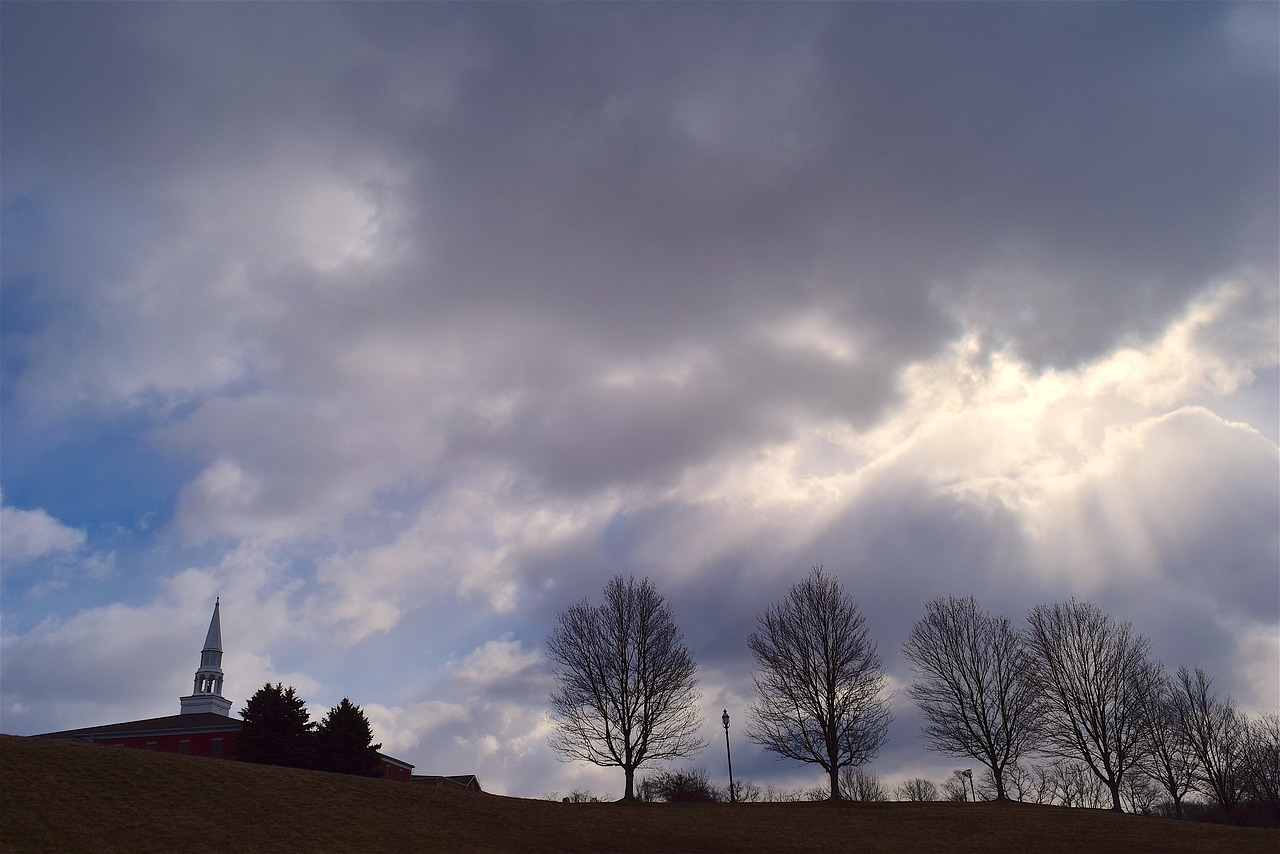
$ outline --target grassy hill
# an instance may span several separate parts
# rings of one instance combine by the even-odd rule
[[[569,804],[440,790],[416,785],[133,750],[0,736],[0,851],[193,852],[620,851],[742,851],[1023,852],[1274,852],[1280,845],[1280,831],[1236,828],[1082,810],[1020,804],[888,803],[702,804]]]

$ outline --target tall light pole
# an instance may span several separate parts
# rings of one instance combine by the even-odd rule
[[[731,755],[729,735],[730,718],[726,708],[722,715],[722,722],[725,730],[726,740],[726,751],[728,763],[729,779],[729,790],[731,803],[736,802],[736,794],[734,790]]]
[[[972,770],[970,769],[965,769],[962,773],[964,777],[968,779],[969,785],[971,790],[973,789]],[[973,793],[973,800],[976,804],[976,789]]]

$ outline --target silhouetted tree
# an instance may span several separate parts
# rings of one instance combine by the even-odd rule
[[[969,790],[966,779],[960,770],[955,770],[952,775],[943,781],[940,792],[942,800],[953,802],[965,802],[969,800]]]
[[[922,731],[926,748],[960,758],[972,758],[990,768],[997,800],[1008,799],[1005,772],[1034,746],[1037,690],[1027,675],[1031,666],[1022,637],[1005,618],[991,616],[980,610],[973,598],[947,597],[928,602],[924,618],[915,624],[901,651],[913,666],[916,677],[908,692],[918,705],[925,721]]]
[[[1058,760],[1048,767],[1049,780],[1052,787],[1053,796],[1050,802],[1069,807],[1100,809],[1106,807],[1111,799],[1106,784],[1086,764],[1078,760]]]
[[[640,784],[645,800],[673,803],[684,803],[688,802],[707,803],[720,801],[723,797],[704,769],[687,769],[662,771],[649,776]]]
[[[911,778],[900,783],[895,789],[895,794],[898,800],[919,802],[940,800],[939,790],[936,784],[924,778]]]
[[[1168,796],[1176,818],[1184,818],[1183,799],[1193,788],[1198,776],[1198,765],[1195,755],[1180,726],[1175,686],[1163,669],[1158,667],[1157,676],[1143,706],[1142,725],[1144,729],[1145,748],[1138,764],[1142,771],[1159,785]]]
[[[243,723],[235,744],[235,758],[253,763],[305,768],[312,767],[314,752],[314,725],[310,720],[303,701],[292,686],[285,688],[278,682],[274,687],[268,682],[250,698],[241,714]]]
[[[1056,804],[1058,767],[1062,764],[1060,760],[1053,764],[1036,764],[1020,765],[1017,772],[1020,801],[1039,804]]]
[[[797,791],[785,788],[772,783],[767,783],[764,787],[761,800],[768,802],[790,802],[804,800],[801,794]]]
[[[806,578],[791,587],[786,597],[758,617],[758,628],[747,640],[755,665],[753,677],[760,701],[749,709],[748,737],[780,756],[821,766],[829,775],[831,799],[841,799],[839,769],[859,765],[873,757],[884,742],[891,718],[888,699],[881,696],[886,682],[875,642],[870,639],[864,615],[835,578],[824,574],[819,565]]]
[[[839,773],[839,782],[841,797],[846,800],[866,802],[879,802],[888,800],[888,795],[878,777],[873,771],[862,767],[844,766]],[[820,796],[813,799],[824,799]],[[821,789],[815,790],[821,794]]]
[[[1144,752],[1143,711],[1158,673],[1148,659],[1150,642],[1127,623],[1118,623],[1092,605],[1071,600],[1062,604],[1035,606],[1028,615],[1028,641],[1043,722],[1041,750],[1059,758],[1081,761],[1110,791],[1113,810],[1122,811],[1121,786],[1126,774],[1137,765]]]
[[[1153,814],[1155,807],[1161,796],[1161,787],[1154,782],[1151,777],[1135,766],[1125,777],[1121,785],[1122,798],[1129,806],[1130,811],[1136,814],[1147,815]]]
[[[1274,819],[1280,823],[1280,713],[1268,712],[1260,715],[1250,721],[1248,726],[1244,765],[1245,771],[1246,794],[1254,801],[1268,809]]]
[[[314,766],[317,770],[364,776],[378,776],[381,744],[373,744],[371,727],[361,708],[344,697],[338,705],[330,709],[327,715],[318,725],[315,736],[315,759]]]
[[[1185,667],[1178,670],[1175,694],[1179,729],[1197,758],[1200,789],[1215,800],[1226,815],[1241,820],[1237,807],[1244,793],[1244,754],[1246,739],[1246,725],[1230,696],[1220,698],[1212,692],[1212,678],[1198,667],[1192,674]]]
[[[618,576],[606,584],[603,605],[592,606],[584,599],[558,615],[557,625],[547,639],[548,655],[555,664],[556,686],[549,699],[556,731],[549,742],[563,759],[587,761],[605,767],[621,767],[625,775],[625,800],[634,800],[634,771],[647,762],[694,755],[706,745],[696,735],[702,721],[697,711],[696,667],[665,601],[647,578],[640,582]]]

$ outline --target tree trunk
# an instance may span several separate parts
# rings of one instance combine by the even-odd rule
[[[841,800],[842,796],[840,791],[839,780],[839,769],[833,766],[829,771],[831,790],[830,800]]]
[[[1112,810],[1119,812],[1123,812],[1122,804],[1119,789],[1120,787],[1118,781],[1115,785],[1107,784],[1112,796],[1113,802]]]
[[[625,788],[624,801],[632,801],[635,799],[634,790],[634,777],[635,771],[634,767],[624,767],[625,777]]]

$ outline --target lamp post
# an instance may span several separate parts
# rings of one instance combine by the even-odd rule
[[[736,794],[734,790],[731,755],[729,735],[730,718],[726,708],[722,714],[722,722],[725,730],[726,740],[726,751],[728,763],[729,779],[729,790],[731,803],[736,802]]]
[[[973,790],[972,769],[965,769],[962,773],[965,778],[967,778],[969,785],[971,790]],[[976,789],[973,793],[973,800],[976,804]]]

